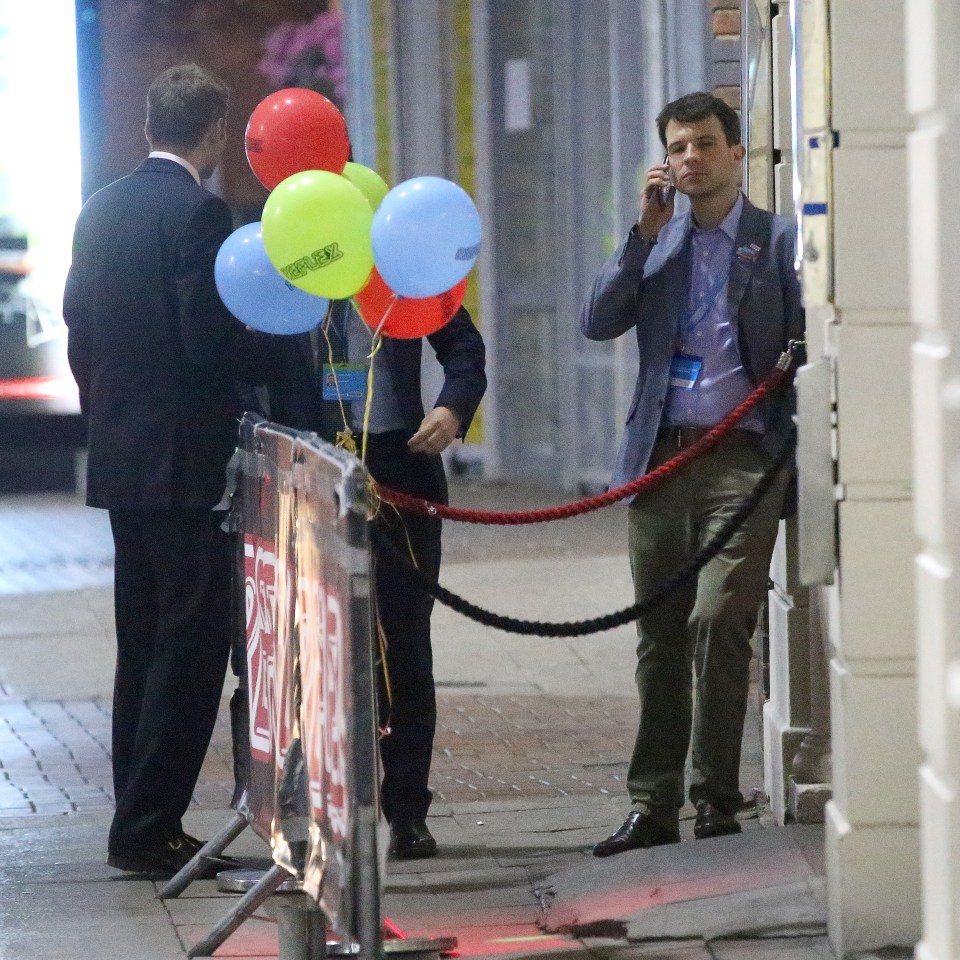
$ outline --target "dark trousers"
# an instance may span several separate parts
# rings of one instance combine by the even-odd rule
[[[110,853],[130,852],[146,841],[178,834],[210,741],[219,706],[230,647],[230,573],[232,557],[229,535],[218,529],[210,510],[111,511],[110,516],[115,546],[115,603],[117,658],[113,705],[112,754],[116,809],[109,837]]]
[[[378,713],[381,728],[390,731],[379,740],[383,772],[381,803],[385,818],[391,822],[425,818],[432,798],[428,783],[436,719],[436,701],[433,674],[430,621],[434,600],[417,586],[398,561],[383,551],[374,549],[375,610],[386,641],[386,661],[378,672]],[[441,458],[409,453],[406,443],[409,433],[393,432],[369,435],[367,465],[372,476],[383,485],[432,501],[447,502],[447,487]],[[400,512],[384,504],[375,522],[404,556],[414,555],[418,568],[434,580],[438,577],[441,557],[441,521]]]

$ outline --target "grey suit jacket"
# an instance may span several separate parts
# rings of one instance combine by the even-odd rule
[[[656,245],[649,246],[632,235],[601,268],[579,317],[581,330],[591,340],[610,340],[634,330],[639,346],[638,376],[611,484],[615,488],[646,473],[668,392],[668,374],[690,281],[691,213],[677,213],[661,231]],[[756,385],[768,376],[789,340],[803,338],[804,320],[800,288],[794,267],[795,225],[788,219],[760,209],[744,199],[728,286],[729,313],[737,328],[739,348],[746,373]],[[791,390],[767,401],[759,408],[765,424],[764,443],[772,453],[781,443],[795,404]]]

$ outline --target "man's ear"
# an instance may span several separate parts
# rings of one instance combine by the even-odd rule
[[[227,137],[226,128],[226,121],[224,117],[219,117],[208,131],[206,139],[208,144],[212,146],[218,144],[225,143]]]
[[[736,144],[733,148],[735,158],[738,162],[743,160],[746,152],[743,144]]]

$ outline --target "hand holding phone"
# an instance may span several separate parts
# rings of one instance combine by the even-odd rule
[[[669,165],[669,153],[664,158],[663,164],[665,168],[665,178],[667,182],[667,186],[663,186],[658,189],[658,200],[661,207],[665,206],[672,200],[675,193],[675,188],[672,182],[672,177]]]
[[[639,236],[649,242],[655,242],[660,230],[673,217],[675,188],[671,182],[669,165],[665,159],[664,163],[651,166],[647,171],[646,182],[640,198],[640,211],[636,226]]]

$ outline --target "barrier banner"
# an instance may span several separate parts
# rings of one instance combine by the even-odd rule
[[[275,552],[274,579],[274,652],[275,680],[270,705],[272,710],[274,809],[271,840],[275,862],[297,876],[303,871],[307,835],[305,775],[300,737],[300,671],[296,621],[296,501],[293,483],[293,471],[297,432],[268,423],[257,424],[255,434],[261,462],[261,516],[269,516]]]
[[[246,684],[248,697],[248,728],[250,759],[245,797],[240,809],[260,837],[270,843],[274,814],[274,794],[275,790],[273,717],[276,682],[276,535],[276,499],[270,486],[263,483],[263,464],[258,452],[256,429],[260,418],[247,414],[241,423],[238,489],[240,518],[238,540],[241,544],[245,615]]]
[[[299,672],[295,632],[295,498],[292,481],[292,469],[297,433],[248,415],[241,423],[240,480],[246,621],[246,662],[249,716],[250,767],[245,814],[257,833],[272,844],[275,861],[296,874],[302,870],[306,841],[306,808],[303,765],[299,739]]]
[[[297,558],[303,691],[301,729],[308,777],[310,830],[303,889],[317,901],[339,938],[356,938],[361,919],[355,908],[379,907],[374,830],[377,810],[373,666],[365,471],[356,458],[320,441],[300,441],[297,458],[298,540]]]
[[[243,812],[257,833],[271,844],[275,862],[303,880],[303,888],[324,913],[331,934],[356,945],[360,956],[379,956],[382,931],[380,911],[381,893],[376,831],[378,817],[376,723],[367,514],[367,473],[356,458],[308,434],[296,433],[248,414],[241,423],[239,528],[241,532],[245,602],[246,681],[249,692],[250,765]]]

